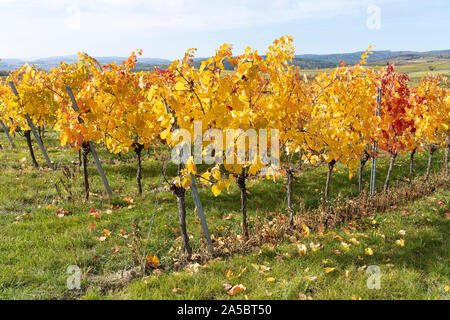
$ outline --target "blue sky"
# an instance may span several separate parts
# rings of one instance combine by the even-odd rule
[[[44,57],[74,54],[79,51],[84,51],[94,56],[126,56],[135,49],[144,49],[144,57],[155,57],[173,59],[180,58],[188,48],[197,48],[199,57],[212,55],[217,47],[224,43],[232,43],[235,53],[239,53],[247,46],[258,49],[262,54],[273,40],[285,34],[293,35],[297,54],[348,52],[364,50],[371,44],[378,50],[411,50],[424,51],[438,49],[450,49],[450,0],[415,1],[397,0],[244,0],[88,0],[0,0],[0,58]]]

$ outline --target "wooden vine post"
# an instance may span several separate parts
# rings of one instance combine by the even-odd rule
[[[104,186],[107,192],[109,197],[112,197],[112,192],[109,185],[108,181],[106,177],[103,169],[97,154],[93,143],[92,142],[88,142],[89,148],[97,168],[97,170],[102,180]],[[77,103],[70,86],[66,86],[66,90],[71,100],[73,109],[77,112],[79,112],[79,109]]]
[[[17,148],[16,147],[16,145],[15,145],[13,140],[9,133],[9,129],[6,126],[2,120],[0,120],[0,124],[4,131],[13,149]]]
[[[190,173],[192,183],[190,188],[194,203],[196,207],[198,216],[201,222],[202,229],[204,237],[205,237],[209,254],[212,255],[214,254],[214,249],[211,238],[206,219],[198,191],[194,174]],[[173,132],[178,129],[176,116],[175,115],[167,104],[165,103],[167,113],[172,115],[174,118],[174,122],[172,125]]]
[[[370,195],[374,196],[375,190],[376,167],[377,159],[376,160],[378,149],[377,141],[374,141],[373,146],[372,166],[371,170],[370,191]],[[378,90],[377,103],[376,116],[380,116],[381,100],[381,88],[376,89]]]
[[[56,170],[56,169],[53,165],[48,155],[41,139],[31,119],[28,114],[24,114],[27,121],[27,123],[31,130],[38,143],[40,149],[43,154],[49,168]],[[15,86],[13,82],[11,81],[10,80],[9,84],[15,96],[19,98],[19,95]]]

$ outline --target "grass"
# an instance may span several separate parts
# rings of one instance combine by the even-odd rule
[[[88,203],[82,200],[82,177],[78,172],[76,152],[58,147],[58,142],[53,134],[47,134],[44,140],[51,158],[59,167],[66,166],[75,172],[74,179],[66,179],[60,171],[32,168],[24,138],[16,134],[17,150],[11,150],[4,134],[0,131],[0,173],[0,299],[55,299],[152,298],[173,299],[245,298],[296,299],[299,291],[315,299],[348,298],[418,298],[425,299],[448,298],[443,288],[449,284],[447,243],[449,222],[443,213],[449,211],[449,191],[438,190],[433,196],[408,205],[404,208],[376,216],[377,224],[373,226],[368,218],[364,218],[347,232],[360,234],[360,246],[353,246],[341,255],[331,254],[341,244],[331,237],[336,233],[347,239],[346,229],[335,229],[331,235],[312,232],[307,239],[297,240],[307,245],[312,241],[323,244],[322,250],[299,256],[296,244],[285,242],[278,243],[275,248],[263,247],[244,256],[236,255],[209,263],[197,273],[189,274],[174,267],[174,261],[180,256],[176,200],[165,185],[157,191],[163,164],[146,154],[143,163],[144,195],[136,196],[134,159],[132,154],[123,156],[123,162],[99,146],[98,151],[115,197],[109,200],[105,197],[101,181],[92,162],[89,168],[92,196]],[[200,193],[210,229],[215,237],[240,234],[239,189],[234,185],[229,191],[215,198],[207,188],[200,188]],[[258,216],[286,211],[285,178],[270,180],[252,180],[249,184],[249,221],[252,226]],[[108,279],[119,271],[136,268],[136,262],[143,253],[156,202],[158,200],[146,253],[158,256],[163,267],[163,275],[153,275],[145,279],[146,284],[140,279],[108,287]],[[323,198],[322,192],[326,177],[326,167],[306,169],[297,175],[294,186],[296,210],[302,199],[309,208],[317,207]],[[330,191],[333,200],[358,194],[357,177],[349,181],[347,168],[338,165],[334,172]],[[193,250],[203,253],[204,243],[190,194],[187,198],[187,224]],[[367,276],[359,267],[378,264],[382,272],[382,290],[367,290],[365,283]],[[82,271],[82,290],[67,290],[66,285],[68,276],[66,272],[68,265],[78,265]],[[398,158],[393,174],[393,180],[400,184],[406,183],[401,179],[408,174],[408,156]],[[245,284],[246,292],[233,297],[227,295],[222,287],[224,282]],[[387,170],[387,159],[380,159],[376,184],[381,187]],[[418,154],[416,164],[416,174],[423,172],[426,165],[426,154]],[[61,179],[73,195],[73,200],[66,200],[67,193],[60,183],[61,197],[52,183]],[[406,247],[397,247],[394,242],[400,229],[406,230]],[[434,172],[441,170],[442,152],[438,152],[433,167]],[[268,265],[271,269],[261,275],[251,264]],[[231,270],[238,274],[247,267],[239,278],[227,279],[226,272]],[[106,241],[99,241],[105,228],[112,232]],[[57,209],[66,209],[70,214],[61,218],[56,215]],[[374,256],[364,256],[364,249],[368,245],[374,250]],[[43,167],[45,162],[35,143],[35,149],[39,162]],[[324,274],[324,266],[336,267],[332,273]],[[97,219],[90,214],[92,208],[100,210]],[[363,174],[367,186],[370,174],[368,168]],[[168,176],[175,174],[175,166],[169,165]],[[315,281],[306,280],[305,275],[318,276]],[[352,272],[352,278],[345,278],[345,270]],[[274,277],[276,282],[264,282],[267,277]],[[224,221],[223,216],[230,214],[232,218]],[[178,293],[172,292],[172,288],[182,288]],[[409,210],[409,215],[401,214],[402,210]],[[326,266],[321,262],[328,258]]]
[[[444,191],[410,204],[400,209],[387,212],[379,216],[364,219],[355,226],[337,229],[325,234],[315,233],[303,239],[265,247],[253,254],[211,262],[195,273],[177,272],[147,277],[145,281],[136,280],[126,288],[107,296],[112,298],[155,299],[298,299],[299,293],[317,299],[448,299],[445,286],[449,284],[448,253],[449,220],[443,213],[450,208],[450,191]],[[369,266],[376,266],[380,268],[380,290],[369,289],[366,282],[370,276],[367,272]],[[229,296],[222,287],[225,282],[233,285],[242,284],[246,287],[246,291],[233,297]],[[297,244],[302,242],[308,246],[309,242],[320,243],[323,247],[314,253],[308,248],[307,254],[300,254]],[[337,234],[351,247],[347,250],[334,238]],[[406,243],[404,247],[398,246],[394,243],[402,237]],[[365,248],[371,248],[374,253],[370,256],[365,253]],[[236,277],[226,277],[229,271],[235,272]],[[357,239],[358,245],[353,244],[348,240],[352,238]],[[335,269],[328,274],[324,269],[328,267]],[[405,237],[398,234],[400,230],[406,231]],[[94,292],[90,292],[88,297],[95,297]],[[439,205],[439,200],[447,203]],[[173,288],[181,289],[174,293]]]
[[[422,77],[429,73],[444,76],[448,78],[450,75],[450,59],[423,58],[413,60],[405,60],[395,61],[395,68],[396,72],[401,73],[407,73],[410,79],[410,85],[413,87],[417,87],[419,84]],[[315,76],[320,73],[325,72],[330,72],[334,70],[334,68],[325,68],[321,69],[302,69],[300,73],[307,75]],[[373,62],[368,65],[377,69],[378,69],[384,66],[378,62]],[[448,87],[448,83],[442,85]]]

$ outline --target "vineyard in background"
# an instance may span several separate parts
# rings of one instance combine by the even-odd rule
[[[174,61],[167,69],[151,72],[133,72],[139,51],[120,64],[101,65],[87,54],[80,54],[79,63],[63,64],[46,72],[25,64],[0,82],[0,118],[7,134],[24,133],[33,166],[40,168],[32,146],[32,132],[45,153],[45,135],[58,138],[61,147],[68,146],[79,154],[77,161],[83,169],[84,197],[86,202],[91,195],[88,162],[90,152],[98,160],[94,144],[121,158],[128,154],[136,154],[136,189],[139,196],[144,192],[142,184],[142,157],[146,151],[152,158],[162,160],[161,178],[156,189],[166,186],[176,196],[182,259],[193,257],[194,253],[186,229],[186,191],[198,187],[208,187],[215,198],[230,188],[238,187],[241,199],[228,199],[241,203],[241,234],[237,236],[240,243],[250,242],[252,237],[247,219],[247,205],[253,182],[266,165],[259,157],[256,162],[248,158],[238,164],[219,163],[196,165],[191,157],[185,166],[170,167],[167,152],[180,141],[174,133],[177,128],[187,129],[194,137],[194,122],[202,121],[202,136],[208,129],[279,130],[281,157],[281,168],[264,178],[276,180],[286,176],[286,185],[283,189],[287,199],[286,214],[279,218],[286,233],[294,230],[308,234],[308,223],[295,212],[303,205],[296,202],[295,180],[302,170],[313,170],[323,164],[328,168],[323,194],[324,206],[330,206],[330,183],[338,163],[347,167],[349,179],[357,173],[360,193],[368,207],[381,208],[379,201],[390,201],[387,196],[397,156],[404,154],[409,157],[409,183],[413,182],[414,160],[417,152],[427,151],[428,161],[421,188],[425,188],[430,175],[434,157],[439,148],[445,149],[443,160],[444,182],[430,182],[433,186],[448,182],[448,157],[450,146],[450,97],[445,78],[429,74],[422,77],[417,87],[411,88],[407,75],[396,72],[393,64],[377,70],[366,63],[370,50],[364,52],[359,65],[348,66],[342,61],[340,67],[318,74],[313,78],[301,76],[301,71],[290,63],[295,54],[291,36],[287,36],[275,41],[268,49],[265,58],[249,48],[241,55],[234,56],[230,45],[225,44],[216,51],[216,55],[202,62],[200,68],[193,65],[193,48],[187,52],[183,59]],[[390,158],[383,188],[373,197],[368,196],[363,179],[366,163],[377,158],[382,152]],[[151,269],[159,266],[159,259],[143,251],[137,256]],[[203,233],[210,253],[222,245],[203,228]],[[204,142],[205,154],[218,160],[213,148],[218,141]],[[59,166],[57,160],[47,157],[47,167],[57,170],[69,170]],[[224,63],[232,63],[234,71],[224,71]],[[110,237],[107,229],[99,238],[103,241]],[[73,198],[69,189],[56,191]],[[322,227],[333,224],[322,219],[318,225]],[[107,192],[114,197],[114,193],[104,181]],[[201,203],[196,202],[196,211],[202,211]],[[74,177],[75,173],[63,172],[66,177]],[[235,149],[230,157],[240,158]],[[409,195],[408,188],[400,192]]]

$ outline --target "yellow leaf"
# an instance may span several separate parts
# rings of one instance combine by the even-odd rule
[[[345,242],[341,242],[341,245],[344,249],[348,250],[350,247],[350,245]]]
[[[60,138],[61,146],[65,147],[64,146],[67,144],[69,136],[68,135],[68,134],[63,131],[62,131],[60,135]]]
[[[190,175],[183,177],[182,184],[183,188],[188,189],[189,189],[192,184],[192,181]]]
[[[188,159],[186,164],[185,166],[188,172],[189,173],[196,174],[197,170],[197,169],[192,157]]]
[[[220,170],[216,167],[215,167],[211,169],[211,173],[214,179],[218,180],[222,179],[221,178]]]
[[[173,180],[173,184],[178,187],[181,187],[181,180],[179,176],[175,177]]]
[[[152,267],[155,268],[157,268],[160,264],[160,262],[157,256],[148,255],[147,258],[147,264]]]
[[[303,224],[302,227],[303,231],[302,232],[305,237],[307,237],[310,233],[310,229],[307,225]]]
[[[271,277],[269,277],[264,280],[267,282],[275,282],[275,278]]]
[[[368,255],[373,255],[373,251],[370,247],[365,249],[365,254]]]
[[[216,184],[212,186],[211,189],[211,190],[216,197],[221,193],[221,189],[219,188],[217,184]]]
[[[321,248],[321,244],[320,243],[314,244],[316,243],[312,242],[310,243],[310,247],[313,252],[317,251]]]
[[[332,267],[325,267],[324,269],[326,273],[330,273],[334,271],[336,268]]]
[[[166,140],[169,135],[171,134],[171,130],[172,129],[168,128],[162,132],[161,133],[160,135],[161,139]]]
[[[111,235],[111,231],[110,231],[107,229],[103,229],[102,234],[102,236],[107,237],[109,237]]]
[[[234,272],[230,270],[228,270],[226,274],[227,278],[231,279],[235,277],[234,274]]]
[[[211,176],[210,172],[206,171],[208,172],[206,172],[202,174],[201,174],[200,178],[201,177],[200,181],[202,184],[206,184],[208,183],[210,179],[210,174]]]

